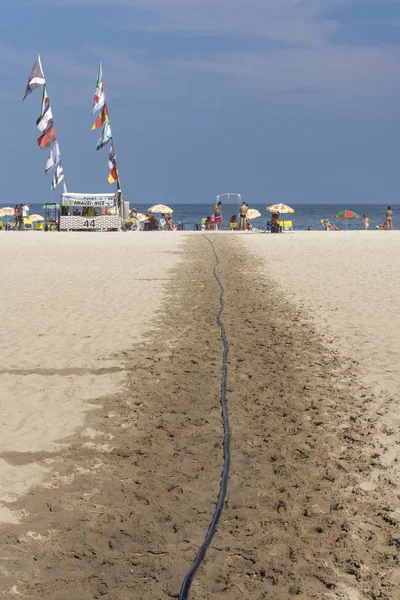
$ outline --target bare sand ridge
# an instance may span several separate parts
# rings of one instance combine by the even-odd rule
[[[0,453],[9,457],[14,453],[29,453],[54,450],[79,426],[97,398],[119,390],[125,375],[121,368],[121,352],[139,340],[146,328],[158,325],[156,313],[169,270],[178,260],[181,240],[174,236],[105,235],[93,233],[82,235],[71,233],[67,235],[1,232],[0,245],[3,284],[0,299],[1,330],[0,345]],[[39,464],[10,464],[0,457],[0,520],[16,521],[19,515],[10,512],[2,503],[12,501],[37,481],[51,463],[51,458]]]
[[[302,311],[302,317],[319,329],[327,343],[340,350],[343,359],[357,364],[357,371],[364,384],[377,398],[372,410],[380,415],[379,439],[382,464],[390,469],[400,488],[400,313],[399,308],[400,286],[399,280],[400,266],[400,231],[344,232],[309,232],[267,236],[261,235],[240,236],[241,242],[258,257],[264,259],[261,263],[257,261],[260,275],[268,277],[278,284],[287,298],[293,301]],[[397,515],[400,521],[400,510]]]

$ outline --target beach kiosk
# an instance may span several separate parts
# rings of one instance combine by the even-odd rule
[[[121,231],[123,224],[123,219],[120,194],[81,194],[68,192],[62,194],[61,203],[60,226],[60,231],[86,231],[90,230],[95,231]]]

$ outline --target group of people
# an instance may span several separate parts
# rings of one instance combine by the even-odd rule
[[[393,212],[390,205],[388,206],[386,211],[385,218],[381,225],[377,225],[375,229],[382,230],[393,230]],[[339,229],[336,224],[331,224],[328,219],[322,219],[321,223],[324,229],[330,231],[338,231]],[[362,217],[363,225],[364,230],[368,230],[370,226],[370,219],[365,213]],[[312,230],[312,226],[308,226],[307,230]]]
[[[243,202],[242,203],[239,209],[239,223],[235,214],[230,218],[229,227],[231,230],[238,229],[242,231],[253,229],[251,221],[247,216],[249,208],[247,203]],[[201,222],[201,228],[207,230],[220,230],[222,227],[222,202],[218,201],[213,207],[213,214],[202,219]]]
[[[173,231],[177,228],[173,222],[172,213],[162,213],[159,221],[150,208],[147,212],[143,227],[144,230],[155,230],[164,229]],[[131,209],[131,219],[137,220],[137,211],[135,207]]]
[[[386,211],[385,218],[385,219],[380,226],[376,225],[376,229],[383,230],[393,230],[393,212],[391,208],[391,206],[388,206]],[[370,225],[370,220],[368,216],[364,215],[363,216],[363,222],[364,230],[368,230]]]
[[[29,203],[22,204],[15,205],[14,213],[15,221],[15,229],[18,230],[25,230],[24,219],[29,217],[30,206]]]

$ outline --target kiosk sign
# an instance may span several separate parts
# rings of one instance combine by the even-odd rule
[[[79,206],[83,207],[98,206],[111,207],[115,205],[115,194],[86,194],[66,193],[62,193],[62,206]]]

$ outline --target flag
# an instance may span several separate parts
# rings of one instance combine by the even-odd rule
[[[110,147],[108,160],[109,168],[111,169],[116,166],[116,152],[113,144],[112,143]]]
[[[45,81],[41,63],[40,56],[38,55],[29,77],[25,93],[23,100],[32,92],[39,87],[45,83]]]
[[[111,128],[109,122],[107,122],[104,126],[102,131],[101,136],[97,144],[96,150],[98,150],[102,148],[109,143],[112,138]]]
[[[52,190],[53,192],[56,187],[64,178],[63,168],[62,167],[61,162],[58,162],[55,172],[54,172],[52,181],[51,186],[51,192]]]
[[[60,160],[60,153],[59,148],[57,140],[50,151],[49,157],[47,161],[45,169],[45,173],[48,174],[52,169]]]
[[[96,88],[94,96],[94,102],[93,107],[91,113],[93,114],[97,111],[102,109],[105,103],[105,99],[103,79],[102,70],[102,64],[100,63],[97,80],[96,84]]]
[[[105,103],[103,107],[101,110],[98,115],[94,124],[93,125],[92,130],[94,130],[100,127],[109,121],[108,109],[106,104]]]
[[[42,133],[45,131],[49,124],[53,119],[52,111],[51,110],[50,104],[48,103],[45,108],[44,111],[41,116],[37,119],[36,123],[38,128]]]
[[[116,154],[115,149],[113,143],[110,148],[108,160],[108,164],[110,171],[108,179],[108,182],[111,184],[118,180],[118,169],[116,159]]]
[[[118,169],[114,168],[112,168],[109,174],[108,181],[111,185],[112,184],[117,181],[118,181]]]
[[[38,144],[41,149],[45,149],[49,147],[52,143],[52,142],[56,140],[56,133],[53,120],[50,120],[46,128],[43,132],[43,133],[38,139]]]
[[[43,86],[42,96],[41,115],[43,115],[45,111],[46,107],[49,103],[49,99],[47,91],[47,87],[45,83]]]

